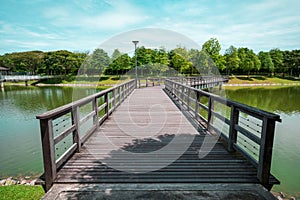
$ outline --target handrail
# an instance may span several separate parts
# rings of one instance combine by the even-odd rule
[[[80,152],[81,147],[84,143],[91,135],[108,117],[136,87],[136,80],[132,80],[97,93],[76,101],[52,110],[46,112],[35,117],[40,120],[40,126],[43,154],[45,185],[45,190],[48,191],[51,187],[57,175],[57,173],[60,168],[70,157],[74,152]],[[87,130],[82,130],[86,123],[88,126]],[[64,149],[60,147],[64,145]]]
[[[139,88],[143,87],[147,87],[163,85],[166,78],[167,79],[172,80],[180,83],[194,87],[202,86],[200,88],[202,89],[217,86],[222,86],[223,82],[228,82],[228,77],[226,76],[193,76],[187,77],[183,76],[179,76],[177,77],[149,77],[139,78],[137,84]]]
[[[229,151],[238,151],[257,168],[257,178],[264,186],[268,187],[269,185],[273,143],[274,139],[275,125],[276,122],[282,122],[279,115],[262,110],[237,102],[219,96],[211,93],[206,92],[172,80],[166,79],[165,82],[165,90],[172,96],[175,101],[179,102],[182,106],[199,125],[204,123],[207,129],[211,132],[219,133],[226,143]],[[226,108],[222,108],[231,112],[229,116],[217,110],[217,106]],[[217,121],[220,122],[220,120],[224,122],[224,126],[220,128],[218,125]],[[207,100],[207,106],[203,101]],[[251,126],[251,122],[255,128],[255,129]],[[253,155],[255,152],[256,156]]]
[[[204,86],[202,87],[205,88],[212,86],[216,86],[219,85],[224,82],[228,82],[228,77],[222,76],[192,76],[190,77],[175,77],[169,78],[167,79],[173,80],[179,83],[187,85],[194,87],[200,86]]]

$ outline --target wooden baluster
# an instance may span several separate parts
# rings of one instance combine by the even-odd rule
[[[208,118],[207,127],[210,132],[211,130],[211,126],[213,123],[213,113],[212,113],[214,110],[214,101],[212,97],[210,95],[209,99],[208,110]]]
[[[80,152],[81,148],[80,135],[79,137],[80,133],[80,118],[79,113],[80,115],[79,107],[77,106],[72,108],[72,124],[75,125],[75,130],[73,132],[73,142],[74,144],[77,143],[77,152]]]
[[[121,96],[120,85],[118,88],[118,100],[119,98],[118,105],[122,104],[121,103]],[[136,84],[135,87],[136,89]],[[135,83],[136,83],[136,82],[135,81]]]
[[[237,132],[235,128],[235,125],[238,124],[239,118],[239,112],[236,108],[235,106],[231,106],[230,124],[229,128],[228,145],[228,150],[229,152],[233,152],[234,151],[233,144],[235,144],[237,141]]]
[[[40,119],[41,138],[42,142],[43,156],[44,169],[45,181],[45,191],[48,191],[51,187],[57,175],[57,171],[55,157],[55,147],[53,133],[52,119]]]
[[[95,114],[93,118],[93,123],[96,127],[97,126],[99,125],[99,121],[98,106],[98,98],[94,98],[94,101],[93,99],[92,104]]]
[[[113,110],[117,109],[116,108],[116,91],[115,90],[117,89],[113,89]]]
[[[188,90],[187,95],[187,111],[191,110],[190,109],[190,97],[191,93],[190,88],[186,89]]]
[[[181,100],[183,106],[184,104],[184,87],[185,86],[181,85]]]
[[[104,100],[106,104],[105,109],[105,113],[107,119],[109,116],[109,100],[108,93],[105,93],[104,98]]]
[[[198,91],[194,91],[196,92],[196,97],[195,112],[195,117],[198,122],[199,105],[200,99],[200,93]]]

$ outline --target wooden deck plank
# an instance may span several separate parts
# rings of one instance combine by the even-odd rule
[[[133,92],[102,125],[89,139],[84,145],[80,153],[76,153],[62,168],[58,173],[55,183],[259,183],[256,177],[257,171],[246,159],[239,155],[227,152],[222,142],[213,140],[213,136],[199,134],[196,130],[175,105],[161,89],[157,87],[138,89]],[[124,157],[124,152],[130,152],[134,154],[137,159],[132,160],[131,157]],[[176,143],[172,148],[164,151],[175,139]],[[199,151],[208,155],[203,158],[199,158]],[[124,171],[116,169],[112,166],[120,166]],[[150,171],[157,166],[163,166],[154,171]],[[141,171],[140,170],[148,173],[136,173]],[[205,141],[206,146],[202,146]],[[168,163],[164,167],[163,163]]]

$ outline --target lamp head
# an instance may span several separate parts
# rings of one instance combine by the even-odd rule
[[[132,41],[135,45],[140,41]]]

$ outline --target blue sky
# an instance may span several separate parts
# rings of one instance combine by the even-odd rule
[[[28,1],[12,0],[0,0],[0,54],[22,51],[35,50],[49,51],[63,49],[74,51],[91,51],[107,40],[116,35],[124,32],[142,28],[161,28],[177,32],[186,36],[201,45],[210,38],[215,37],[219,40],[223,52],[231,45],[250,48],[257,52],[261,50],[267,51],[273,48],[279,48],[283,50],[300,49],[300,0],[294,0],[221,0],[186,0],[182,1],[168,0],[77,0],[70,1],[64,0],[32,0]]]

